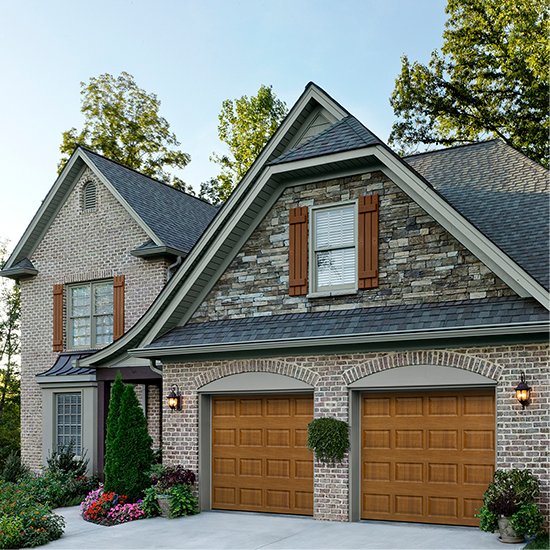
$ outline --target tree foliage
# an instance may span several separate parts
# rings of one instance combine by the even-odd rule
[[[402,59],[402,68],[394,89],[390,102],[398,119],[393,126],[389,141],[405,150],[419,144],[453,145],[498,137],[536,162],[548,166],[547,151],[549,128],[549,43],[548,38],[549,24],[547,0],[448,0],[446,12],[449,16],[443,36],[444,43],[441,52],[435,49],[427,66],[415,61],[411,64],[406,55]]]
[[[221,174],[201,184],[200,196],[215,204],[225,201],[231,192],[246,173],[288,112],[285,103],[277,98],[271,87],[262,85],[256,95],[249,98],[245,95],[235,100],[225,100],[222,105],[222,109],[219,115],[218,136],[229,148],[229,153],[220,156],[213,152],[210,160],[221,166]]]
[[[187,188],[183,181],[167,172],[166,168],[183,169],[190,161],[190,155],[177,149],[180,144],[165,118],[159,115],[160,102],[155,93],[149,93],[138,87],[132,75],[123,72],[117,78],[107,73],[91,79],[88,84],[81,82],[82,105],[81,110],[85,117],[84,127],[80,133],[74,127],[63,133],[63,140],[59,150],[64,154],[58,167],[58,173],[62,170],[68,159],[78,145],[84,146],[102,155],[183,190]]]
[[[19,363],[20,349],[20,294],[19,287],[12,282],[3,278],[0,282],[0,470],[10,453],[20,451],[20,367]],[[0,270],[4,266],[7,254],[6,243],[0,240]]]
[[[151,469],[154,461],[154,454],[152,448],[152,440],[148,433],[146,420],[132,385],[125,385],[120,403],[118,423],[116,436],[111,448],[109,459],[113,473],[107,487],[107,478],[105,489],[128,497],[129,502],[134,502],[144,494],[145,489],[149,487],[151,483],[148,473]]]

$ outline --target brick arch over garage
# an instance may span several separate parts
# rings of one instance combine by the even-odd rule
[[[305,367],[300,366],[294,363],[266,359],[264,360],[238,361],[232,362],[216,367],[198,375],[194,380],[194,389],[197,390],[209,383],[214,381],[231,375],[255,372],[262,372],[286,376],[297,379],[310,385],[316,387],[320,378],[319,374]]]
[[[432,351],[415,351],[391,353],[387,355],[375,358],[350,368],[342,373],[347,386],[358,380],[372,374],[393,368],[417,365],[427,365],[453,367],[469,371],[486,377],[498,381],[502,373],[502,367],[495,363],[484,359],[461,353],[442,350]]]

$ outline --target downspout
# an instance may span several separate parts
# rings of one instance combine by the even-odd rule
[[[172,277],[174,272],[181,266],[183,262],[183,258],[182,256],[178,256],[175,262],[168,267],[167,270],[167,281],[169,281]]]

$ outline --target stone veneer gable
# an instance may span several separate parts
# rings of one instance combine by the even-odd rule
[[[516,294],[381,172],[368,174],[287,188],[236,256],[188,322],[195,323],[231,318],[324,311],[493,297],[508,296]],[[379,288],[360,290],[355,295],[309,298],[305,296],[288,296],[288,213],[290,208],[328,204],[360,197],[369,194],[379,194]]]

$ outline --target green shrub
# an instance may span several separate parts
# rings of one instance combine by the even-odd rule
[[[45,544],[62,536],[65,524],[64,519],[52,512],[50,506],[39,502],[34,498],[36,491],[20,483],[0,482],[0,518],[10,518],[9,524],[21,526],[19,546],[24,547],[33,547]]]
[[[0,548],[4,549],[13,548],[19,548],[21,545],[23,537],[23,522],[18,516],[0,516]]]
[[[64,474],[68,474],[76,478],[85,476],[89,461],[86,457],[87,451],[85,451],[83,457],[77,457],[73,450],[74,444],[72,440],[68,446],[60,446],[57,451],[53,451],[47,459],[48,469],[53,472],[60,472]]]
[[[349,448],[348,424],[344,422],[333,418],[318,418],[309,423],[307,429],[308,436],[306,444],[309,449],[315,452],[316,458],[322,462],[329,463],[340,462]]]
[[[105,490],[127,495],[129,502],[134,502],[143,496],[145,489],[152,485],[148,474],[154,462],[154,454],[152,450],[152,440],[148,433],[145,417],[137,399],[133,386],[126,385],[121,399],[117,435],[111,447],[109,470],[113,472],[108,485],[106,478]]]
[[[544,522],[544,517],[535,504],[531,503],[532,504],[525,504],[515,513],[511,516],[510,525],[519,536],[524,535],[531,536],[544,534],[543,524]]]
[[[193,496],[191,486],[187,485],[175,485],[169,489],[170,501],[170,515],[175,518],[199,513],[199,510],[197,498]]]
[[[109,409],[106,424],[105,455],[105,464],[104,468],[105,480],[105,485],[108,491],[115,490],[112,488],[119,484],[118,471],[116,464],[116,457],[113,453],[114,451],[113,447],[118,431],[120,412],[120,408],[123,392],[124,394],[124,385],[122,381],[120,371],[118,371],[116,378],[111,389],[111,395],[109,403]]]
[[[155,517],[161,515],[161,510],[157,498],[157,493],[154,487],[149,487],[145,492],[141,507],[145,512],[148,517]]]
[[[12,451],[7,458],[3,469],[0,477],[3,481],[10,482],[16,482],[20,478],[25,475],[29,473],[29,468],[22,462],[19,451]]]

